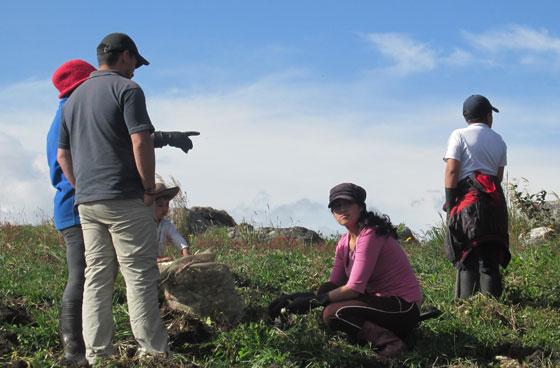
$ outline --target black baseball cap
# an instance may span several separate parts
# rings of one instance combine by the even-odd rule
[[[137,58],[136,69],[143,65],[149,65],[149,62],[142,56],[140,54],[133,40],[127,35],[123,33],[111,33],[104,37],[100,43],[97,47],[97,54],[99,55],[106,54],[112,52],[119,52],[127,50],[133,53]]]
[[[329,201],[328,207],[331,208],[334,201],[339,199],[343,199],[351,201],[360,204],[364,203],[366,198],[366,193],[365,189],[359,186],[352,183],[342,183],[337,185],[330,190]]]
[[[487,114],[492,111],[499,112],[498,109],[491,105],[490,101],[485,97],[481,95],[471,95],[464,101],[463,108],[463,114],[466,120],[471,120],[485,118]]]

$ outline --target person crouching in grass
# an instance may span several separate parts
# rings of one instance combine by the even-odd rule
[[[419,309],[423,299],[420,285],[405,253],[398,242],[396,230],[387,216],[367,211],[365,203],[366,191],[360,186],[350,183],[341,183],[330,190],[329,207],[336,221],[348,231],[340,239],[336,247],[334,263],[328,282],[322,284],[316,293],[299,293],[281,296],[269,305],[269,314],[273,320],[281,313],[305,314],[312,308],[323,307],[322,320],[328,328],[347,333],[350,339],[359,343],[371,343],[382,358],[388,358],[398,354],[406,347],[405,342],[419,322],[420,313]]]
[[[171,260],[171,258],[165,256],[165,247],[170,243],[180,250],[181,256],[188,256],[189,254],[187,241],[178,231],[175,225],[168,219],[166,217],[169,211],[169,203],[178,193],[180,189],[179,187],[173,187],[167,188],[164,183],[156,183],[154,194],[154,209],[157,226],[157,243],[158,251],[157,262],[163,262]]]

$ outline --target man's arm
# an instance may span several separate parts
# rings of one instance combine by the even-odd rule
[[[153,192],[155,185],[155,158],[153,142],[149,131],[143,131],[131,134],[131,138],[135,163],[145,192]],[[153,196],[146,194],[144,196],[144,203],[150,206],[153,202]]]
[[[57,160],[66,178],[70,184],[74,187],[76,186],[75,178],[74,176],[72,164],[72,159],[71,155],[70,150],[58,148],[57,151]]]
[[[445,188],[456,188],[457,186],[460,169],[460,162],[457,160],[448,158],[446,161],[445,176]]]

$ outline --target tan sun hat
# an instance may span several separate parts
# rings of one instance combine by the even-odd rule
[[[180,189],[179,187],[173,187],[167,188],[167,186],[163,183],[159,182],[155,184],[154,195],[154,200],[156,200],[162,198],[169,200],[173,199],[178,193]]]

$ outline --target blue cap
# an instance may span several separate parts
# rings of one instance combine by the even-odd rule
[[[463,108],[463,114],[466,120],[482,119],[486,117],[491,111],[498,112],[500,111],[498,109],[491,105],[490,101],[485,97],[481,95],[472,95],[464,101]]]

